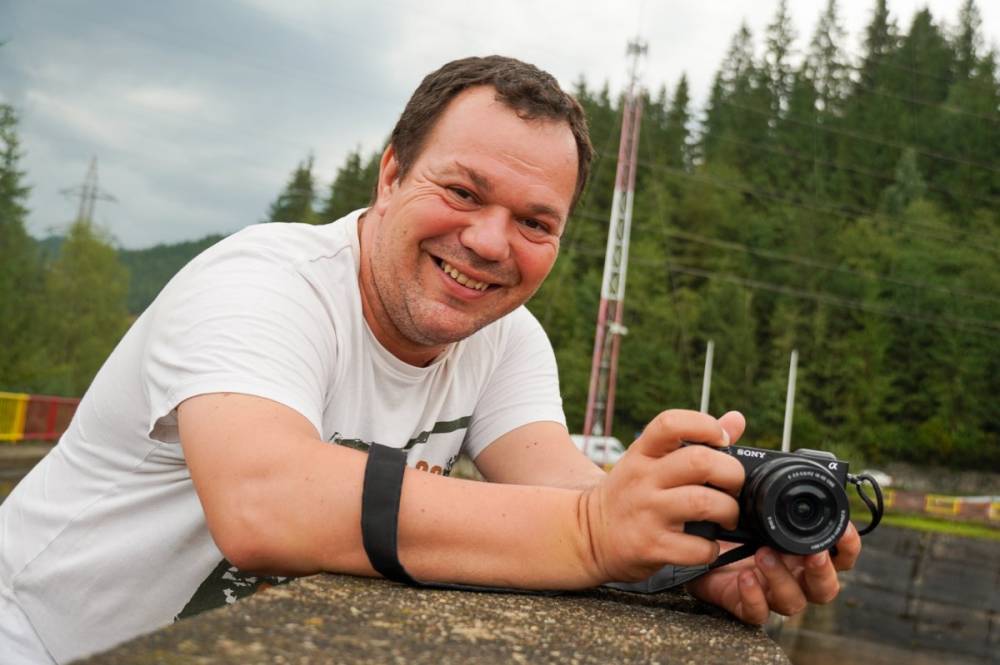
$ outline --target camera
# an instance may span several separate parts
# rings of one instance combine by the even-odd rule
[[[792,453],[735,445],[718,450],[736,458],[745,468],[745,481],[738,498],[740,516],[736,530],[726,530],[714,522],[687,522],[684,533],[715,539],[769,546],[784,552],[802,555],[828,550],[834,545],[847,528],[850,514],[846,487],[849,480],[848,462],[839,460],[832,453],[801,448]]]

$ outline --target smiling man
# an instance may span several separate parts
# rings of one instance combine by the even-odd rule
[[[96,377],[59,446],[21,482],[0,509],[0,650],[18,662],[67,662],[209,607],[233,601],[264,583],[327,570],[369,576],[388,569],[368,537],[373,531],[388,543],[389,564],[418,580],[533,589],[580,589],[611,581],[640,581],[667,564],[705,564],[719,555],[720,543],[683,532],[686,521],[709,520],[735,527],[743,468],[733,458],[710,449],[737,441],[745,424],[737,412],[717,418],[686,410],[658,414],[609,475],[594,466],[572,444],[564,422],[554,357],[544,331],[523,306],[544,280],[558,255],[560,237],[587,177],[592,152],[581,108],[545,72],[507,57],[456,60],[426,77],[408,103],[386,147],[371,207],[324,227],[278,224],[250,227],[203,253],[180,272],[128,332]],[[838,555],[783,556],[763,547],[754,558],[713,571],[688,586],[693,593],[751,623],[763,623],[771,610],[790,614],[838,594],[837,570],[852,566],[861,543],[852,527],[838,544]],[[462,450],[473,458],[488,483],[445,478]],[[390,448],[408,467],[393,484],[374,462]]]

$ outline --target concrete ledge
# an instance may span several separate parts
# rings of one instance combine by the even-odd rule
[[[81,662],[94,665],[170,663],[203,665],[263,663],[430,663],[437,665],[476,663],[533,663],[552,662],[581,664],[634,663],[748,665],[790,663],[784,653],[762,630],[745,626],[719,610],[695,600],[682,592],[640,596],[607,590],[551,596],[478,593],[413,589],[385,581],[337,575],[318,575],[270,589],[238,603],[185,620]]]

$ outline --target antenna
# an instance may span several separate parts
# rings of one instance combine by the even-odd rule
[[[711,387],[711,378],[713,366],[714,344],[714,340],[709,340],[707,343],[703,380],[700,409],[701,413],[708,413],[709,400]]]
[[[83,183],[76,187],[63,189],[59,192],[65,196],[79,199],[79,203],[76,221],[83,221],[92,224],[97,200],[117,202],[116,198],[109,193],[101,190],[98,184],[97,156],[93,156]]]
[[[781,448],[782,452],[790,452],[791,435],[796,384],[797,365],[798,355],[797,349],[793,349],[791,353],[790,362],[783,431],[782,444]]]
[[[627,265],[642,103],[637,89],[639,57],[647,52],[647,45],[638,39],[628,42],[627,53],[631,58],[628,88],[624,99],[618,160],[601,293],[596,329],[587,407],[584,426],[585,450],[589,448],[590,436],[611,435],[618,353],[621,337],[628,332],[622,322]]]

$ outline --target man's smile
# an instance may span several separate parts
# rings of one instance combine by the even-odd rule
[[[435,257],[435,262],[442,271],[449,276],[459,284],[469,289],[484,292],[492,285],[490,283],[474,279],[463,273],[443,259],[439,259]]]

